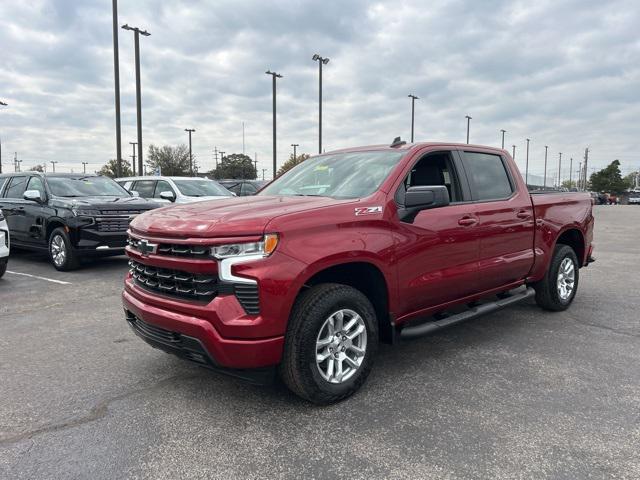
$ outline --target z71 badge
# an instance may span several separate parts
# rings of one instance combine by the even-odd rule
[[[384,207],[380,206],[375,206],[373,207],[356,207],[355,210],[355,215],[358,216],[365,215],[382,213]]]

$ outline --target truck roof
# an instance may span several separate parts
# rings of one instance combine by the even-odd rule
[[[444,147],[452,147],[461,148],[480,149],[500,153],[509,153],[505,150],[500,148],[483,145],[447,142],[435,142],[424,142],[404,143],[399,145],[393,146],[389,144],[382,144],[347,148],[334,150],[321,154],[326,155],[336,153],[340,153],[366,151],[381,151],[385,150],[394,151],[409,151],[415,149],[429,146]]]

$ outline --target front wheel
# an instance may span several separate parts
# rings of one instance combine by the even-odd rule
[[[8,262],[6,261],[2,261],[4,262],[0,262],[0,279],[5,274],[7,267]]]
[[[51,234],[49,238],[49,256],[52,263],[55,268],[60,271],[67,271],[72,270],[78,267],[78,260],[76,252],[73,249],[69,236],[63,228],[56,228]]]
[[[542,280],[533,285],[536,292],[536,301],[538,305],[547,310],[554,311],[559,311],[566,310],[572,302],[577,292],[579,277],[579,266],[577,257],[574,251],[569,245],[559,244],[556,247],[547,272]]]
[[[319,404],[330,404],[346,398],[358,390],[365,381],[371,369],[378,344],[378,331],[375,310],[366,296],[359,291],[349,286],[338,284],[322,284],[313,287],[302,294],[294,306],[290,319],[280,371],[281,378],[291,391],[310,401]]]

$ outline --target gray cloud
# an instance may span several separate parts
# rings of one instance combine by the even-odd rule
[[[471,140],[476,143],[498,145],[501,127],[507,129],[507,145],[517,144],[516,161],[524,160],[525,137],[531,138],[531,170],[541,174],[545,143],[554,162],[559,151],[577,162],[589,144],[594,168],[619,158],[627,172],[640,167],[640,157],[635,153],[640,84],[640,6],[634,0],[499,1],[292,1],[156,1],[120,2],[120,22],[147,28],[153,36],[141,39],[144,143],[173,144],[186,142],[185,127],[195,128],[194,149],[200,164],[211,169],[213,146],[228,152],[242,149],[241,124],[245,121],[247,154],[257,153],[261,168],[271,169],[271,82],[263,72],[270,67],[285,75],[278,83],[278,162],[287,158],[291,143],[301,143],[301,151],[317,151],[317,66],[310,58],[316,51],[332,59],[324,71],[324,144],[327,149],[390,141],[395,135],[409,136],[409,93],[417,94],[416,137],[420,140],[465,140],[465,114],[472,115]],[[0,110],[0,137],[3,143],[3,167],[9,169],[14,150],[23,160],[23,167],[56,159],[60,169],[80,169],[82,160],[96,168],[115,155],[111,21],[110,2],[102,0],[40,2],[3,2],[0,6],[0,43],[3,47],[0,75],[0,97],[11,105]],[[132,33],[120,30],[123,139],[123,155],[130,155],[129,141],[135,140],[135,93]]]

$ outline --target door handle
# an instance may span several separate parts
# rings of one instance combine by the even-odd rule
[[[464,217],[458,220],[458,224],[462,226],[470,226],[474,225],[478,223],[478,219],[473,217]]]
[[[521,210],[516,213],[517,218],[523,219],[527,219],[531,217],[530,213],[529,212],[525,210]]]

